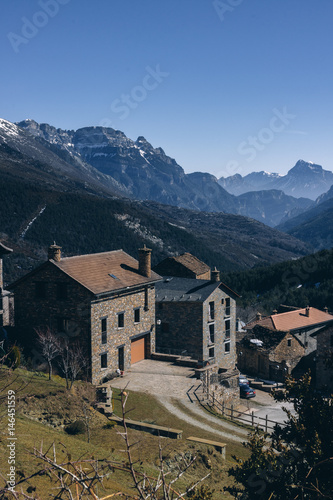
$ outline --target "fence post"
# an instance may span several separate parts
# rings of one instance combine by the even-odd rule
[[[265,426],[265,431],[267,434],[268,425],[268,421],[267,423],[268,417],[266,413]]]
[[[231,420],[233,420],[233,403],[231,406]]]
[[[254,427],[254,412],[252,409],[252,427]]]

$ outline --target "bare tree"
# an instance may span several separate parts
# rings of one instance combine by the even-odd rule
[[[49,380],[51,380],[52,374],[52,361],[58,356],[61,351],[61,346],[59,337],[54,334],[48,326],[44,328],[36,328],[35,331],[37,335],[37,341],[41,351],[42,356],[44,357],[48,364],[49,372]]]
[[[60,366],[65,376],[67,389],[71,388],[78,375],[80,374],[87,364],[87,359],[84,355],[83,350],[80,344],[76,341],[72,341],[63,337],[60,344],[61,348],[60,353]]]

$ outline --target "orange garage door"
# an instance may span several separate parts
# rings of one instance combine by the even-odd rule
[[[137,340],[131,342],[131,364],[133,364],[140,361],[145,359],[145,339],[144,337]]]

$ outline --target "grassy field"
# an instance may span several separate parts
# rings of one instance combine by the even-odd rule
[[[66,433],[63,426],[83,417],[82,394],[86,397],[90,390],[84,383],[77,382],[70,392],[66,390],[64,381],[59,377],[54,377],[52,381],[48,381],[46,376],[34,374],[18,369],[7,378],[6,372],[2,369],[0,373],[1,395],[7,397],[8,389],[16,392],[16,425],[15,429],[16,445],[16,481],[21,483],[15,490],[28,492],[33,498],[37,497],[43,499],[55,497],[55,478],[45,473],[36,475],[25,481],[24,479],[42,470],[46,465],[33,452],[34,448],[45,451],[49,449],[48,456],[52,457],[55,450],[58,463],[77,460],[81,463],[82,467],[91,467],[84,460],[100,460],[99,467],[108,461],[112,462],[112,466],[101,484],[96,487],[96,493],[100,498],[121,491],[134,496],[133,482],[128,472],[122,470],[128,462],[124,441],[119,432],[124,431],[122,426],[106,428],[108,418],[89,407],[91,439],[88,444],[86,433],[73,436]],[[183,430],[183,439],[179,440],[160,438],[144,432],[129,430],[130,441],[134,444],[132,451],[136,470],[156,479],[159,472],[159,446],[161,446],[165,469],[172,475],[176,469],[181,456],[197,457],[192,467],[175,486],[176,491],[184,491],[188,485],[211,473],[205,484],[215,489],[214,500],[231,497],[222,493],[223,486],[231,482],[226,471],[234,462],[230,455],[245,456],[245,450],[241,445],[231,441],[227,443],[227,460],[223,461],[220,454],[210,447],[187,442],[186,437],[193,435],[220,441],[214,434],[202,431],[173,416],[151,396],[130,391],[127,404],[128,417],[134,419]],[[0,486],[4,488],[6,475],[9,471],[8,458],[8,431],[6,409],[6,400],[2,401],[0,441]],[[121,416],[121,404],[119,390],[114,390],[114,413]]]

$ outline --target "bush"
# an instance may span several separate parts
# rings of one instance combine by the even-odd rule
[[[102,427],[105,429],[110,429],[114,428],[117,424],[118,423],[114,421],[110,421],[110,420]]]
[[[17,347],[19,346],[14,345],[9,352],[6,361],[8,366],[14,370],[20,366],[20,362],[21,356],[20,349]]]
[[[68,434],[73,435],[81,434],[85,433],[86,428],[84,422],[81,420],[76,420],[76,421],[72,423],[65,427],[65,430]]]

